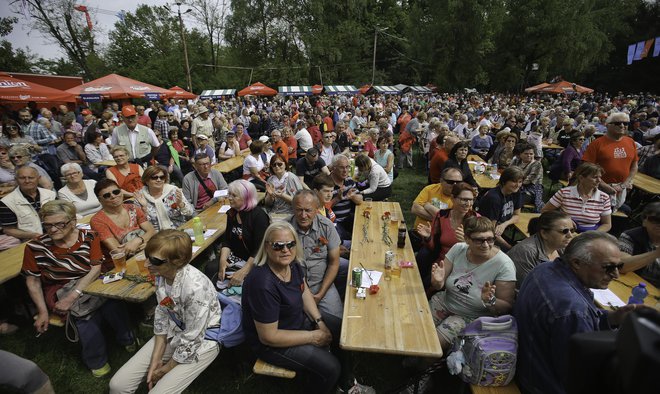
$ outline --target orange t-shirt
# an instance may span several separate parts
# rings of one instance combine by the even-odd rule
[[[603,181],[610,183],[620,183],[625,181],[629,176],[632,163],[638,161],[638,157],[636,147],[633,139],[624,135],[621,140],[616,141],[606,136],[603,136],[590,143],[583,156],[583,161],[597,164],[604,168]]]
[[[275,154],[278,155],[282,156],[287,163],[289,158],[289,157],[287,144],[282,140],[278,141],[280,142],[274,143],[272,145],[272,149]]]

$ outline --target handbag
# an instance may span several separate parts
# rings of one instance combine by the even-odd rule
[[[93,312],[100,308],[107,300],[104,298],[83,293],[76,300],[69,309],[68,313],[77,318],[84,318],[89,316]],[[63,288],[58,289],[56,293],[58,300],[66,298],[75,288],[79,280],[72,280],[62,287]]]

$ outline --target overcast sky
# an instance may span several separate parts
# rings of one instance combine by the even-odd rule
[[[4,39],[9,40],[15,48],[29,48],[32,53],[44,58],[56,58],[65,56],[59,45],[51,43],[37,32],[30,29],[30,25],[22,14],[18,16],[9,10],[8,0],[0,0],[0,16],[15,16],[19,18],[18,23],[14,25],[14,31]],[[110,13],[116,13],[122,10],[129,12],[134,12],[139,3],[152,5],[162,5],[167,3],[172,4],[173,0],[152,0],[146,1],[124,0],[82,0],[77,4],[82,4],[87,5],[97,23],[93,27],[97,32],[97,40],[103,44],[107,44],[108,40],[108,34],[112,29],[118,18]],[[184,20],[184,24],[190,28],[196,24],[188,17]],[[83,13],[78,14],[83,21],[85,17]]]

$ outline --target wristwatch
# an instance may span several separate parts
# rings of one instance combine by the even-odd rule
[[[482,300],[483,305],[487,308],[492,307],[495,305],[497,299],[496,298],[493,294],[490,299],[485,302]]]
[[[323,319],[321,315],[319,318],[318,316],[318,318],[314,320],[314,323],[316,326],[320,325],[318,324],[323,321]]]

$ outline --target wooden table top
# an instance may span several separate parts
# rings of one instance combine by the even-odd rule
[[[542,143],[542,149],[564,149],[563,147],[557,144],[550,144]]]
[[[7,250],[0,252],[0,284],[1,284],[19,275],[22,267],[23,259],[24,255],[25,243],[20,244]],[[93,215],[88,215],[78,220],[78,224],[88,224]]]
[[[529,233],[528,229],[529,223],[532,218],[539,217],[540,213],[521,212],[519,216],[519,219],[515,226],[521,233],[527,237],[529,237]]]
[[[437,336],[430,309],[422,283],[410,241],[407,236],[405,248],[397,248],[396,244],[398,223],[390,222],[389,233],[393,243],[391,247],[386,246],[382,240],[382,214],[387,211],[404,218],[398,202],[372,202],[371,215],[367,220],[363,215],[367,204],[357,205],[354,227],[349,270],[349,282],[352,269],[363,264],[367,269],[384,271],[384,251],[391,250],[396,253],[396,262],[403,260],[413,262],[415,267],[402,269],[400,278],[393,278],[388,282],[382,277],[379,283],[380,289],[376,295],[368,294],[366,299],[358,299],[354,296],[357,289],[347,286],[340,343],[343,349],[359,351],[431,357],[441,357],[443,353]],[[366,220],[369,224],[368,233],[372,242],[362,243],[363,225]]]
[[[132,302],[142,302],[149,298],[155,291],[155,287],[149,283],[138,283],[127,279],[123,279],[109,284],[103,284],[102,279],[98,279],[93,282],[85,289],[85,293]],[[198,215],[207,229],[217,229],[215,233],[205,240],[203,244],[197,249],[195,244],[192,259],[194,259],[210,246],[226,231],[227,215],[218,213],[221,206],[225,203],[223,199],[216,203],[200,213]],[[127,260],[127,269],[126,274],[133,275],[138,274],[135,256]],[[193,218],[178,228],[181,230],[192,228]]]
[[[475,165],[470,163],[469,166],[472,172],[472,174],[479,188],[484,189],[491,189],[497,187],[499,180],[497,179],[492,179],[489,175],[483,174],[478,174],[474,172]],[[479,160],[474,160],[480,162],[484,162],[479,157]]]
[[[660,291],[654,286],[646,280],[642,278],[634,272],[629,272],[624,274],[620,274],[619,278],[610,282],[609,289],[614,293],[626,304],[632,292],[632,288],[636,286],[641,282],[647,283],[646,284],[649,295],[645,298],[644,303],[646,305],[655,308],[656,310],[660,310],[660,301],[655,297],[660,297]]]
[[[106,161],[101,161],[94,164],[97,166],[116,166],[116,162],[113,160],[104,160]]]
[[[653,194],[660,194],[660,180],[654,178],[650,176],[638,172],[633,179],[633,183],[634,187],[638,188],[646,192]]]
[[[233,170],[243,166],[245,158],[250,152],[245,150],[241,151],[241,155],[222,161],[214,165],[213,168],[223,173],[227,173],[233,171]]]

